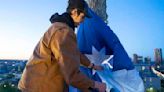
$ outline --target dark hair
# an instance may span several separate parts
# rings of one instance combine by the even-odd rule
[[[83,0],[69,0],[68,2],[68,6],[66,12],[67,10],[67,13],[71,14],[71,12],[73,9],[77,9],[78,16],[81,12],[85,13],[86,2]]]

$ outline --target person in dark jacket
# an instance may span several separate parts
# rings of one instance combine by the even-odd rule
[[[77,26],[84,20],[85,16],[89,18],[89,15],[87,11],[87,5],[85,1],[83,0],[69,0],[68,3],[67,12],[66,12],[61,15],[60,15],[56,13],[53,17],[52,15],[51,21],[53,21],[53,23],[48,30],[48,31],[45,32],[43,36],[40,40],[35,48],[31,57],[28,61],[24,70],[21,78],[19,82],[18,87],[22,92],[68,92],[68,85],[71,85],[84,91],[85,92],[89,92],[90,89],[97,89],[101,92],[105,92],[106,87],[105,83],[98,82],[88,78],[88,77],[79,71],[80,64],[82,64],[87,67],[101,70],[101,66],[92,66],[92,63],[82,54],[80,52],[77,47],[76,37],[74,33],[74,30],[76,26]]]

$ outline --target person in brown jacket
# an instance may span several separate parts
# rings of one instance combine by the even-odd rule
[[[76,26],[77,26],[84,20],[85,16],[89,18],[89,14],[87,11],[87,5],[85,1],[83,0],[69,0],[68,3],[67,12],[66,12],[61,15],[55,14],[53,18],[54,23],[50,26],[50,27],[45,33],[35,48],[33,53],[31,57],[28,61],[24,70],[21,78],[19,82],[18,87],[22,92],[68,92],[68,85],[71,85],[80,89],[84,92],[89,92],[89,89],[97,89],[101,92],[105,92],[106,86],[106,84],[94,81],[90,79],[84,74],[79,71],[80,64],[81,64],[89,68],[97,69],[101,69],[101,67],[99,66],[94,66],[84,55],[80,53],[77,47],[76,37],[74,33],[74,30]]]

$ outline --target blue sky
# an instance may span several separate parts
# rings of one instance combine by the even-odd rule
[[[1,42],[0,49],[0,59],[28,59],[30,56],[35,46],[41,37],[50,25],[49,18],[53,13],[57,12],[61,13],[64,12],[67,5],[67,0],[11,0],[4,0],[0,2],[0,44]],[[130,57],[131,57],[133,53],[136,53],[143,56],[151,56],[153,59],[154,52],[154,48],[162,48],[164,53],[164,0],[107,0],[107,9],[109,25],[111,28],[117,35],[121,41],[121,42],[127,51]]]

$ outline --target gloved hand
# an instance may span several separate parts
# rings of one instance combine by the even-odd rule
[[[100,83],[102,82],[95,81],[95,86],[93,87],[99,91],[97,92],[105,92],[106,90],[106,84],[104,83]]]
[[[103,70],[103,67],[99,65],[95,65],[94,63],[89,63],[91,64],[87,67],[95,70]]]
[[[103,70],[103,67],[99,65],[94,65],[93,68],[95,70]]]

